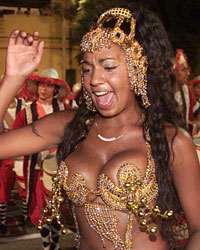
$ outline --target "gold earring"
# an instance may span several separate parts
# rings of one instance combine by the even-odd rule
[[[83,98],[85,101],[86,106],[89,111],[96,112],[96,108],[93,103],[92,99],[89,93],[85,88],[84,86],[83,88]]]
[[[96,107],[95,107],[92,99],[89,93],[84,86],[84,83],[83,74],[81,74],[81,83],[83,87],[82,89],[83,93],[83,98],[85,102],[86,106],[86,108],[90,111],[94,112],[95,114],[96,110]]]
[[[143,106],[147,109],[150,105],[150,103],[147,94],[147,58],[141,54],[143,50],[141,46],[140,51],[138,48],[137,42],[135,42],[135,48],[128,48],[126,54],[127,64],[129,75],[130,83],[131,87],[136,95],[141,96]]]

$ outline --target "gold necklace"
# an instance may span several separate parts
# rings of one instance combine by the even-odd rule
[[[102,135],[98,133],[97,123],[95,120],[95,124],[97,131],[97,137],[101,140],[105,142],[112,142],[118,139],[119,139],[125,135],[123,134],[122,134],[116,137],[107,138],[102,136]]]

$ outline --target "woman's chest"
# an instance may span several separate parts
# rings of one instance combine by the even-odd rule
[[[68,181],[70,182],[74,175],[78,173],[82,176],[87,184],[88,188],[93,189],[97,189],[97,183],[99,175],[104,174],[108,176],[116,185],[117,183],[117,174],[120,168],[125,164],[130,163],[135,166],[134,169],[140,171],[143,176],[146,170],[148,158],[148,151],[144,142],[139,145],[135,145],[130,143],[126,143],[122,142],[121,144],[98,144],[98,145],[90,143],[88,145],[87,143],[79,145],[77,149],[73,153],[69,155],[65,161],[67,165],[69,170]]]
[[[150,148],[147,144],[145,148],[134,147],[127,146],[120,150],[112,149],[107,153],[101,152],[105,149],[99,150],[94,149],[92,153],[90,147],[81,147],[66,159],[66,164],[68,172],[65,184],[66,184],[66,189],[70,197],[77,203],[82,204],[89,200],[93,200],[99,197],[99,196],[109,203],[111,201],[114,206],[119,209],[125,209],[127,197],[132,200],[136,199],[139,201],[142,196],[148,198],[150,193],[150,200],[155,198],[157,187],[155,176],[155,171],[154,162],[151,156]],[[114,199],[110,200],[111,195]],[[117,204],[114,204],[115,200]]]

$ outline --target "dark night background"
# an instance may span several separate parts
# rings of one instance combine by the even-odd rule
[[[200,74],[200,17],[199,19],[200,11],[200,0],[178,0],[180,1],[168,0],[123,0],[123,3],[127,3],[130,4],[136,1],[140,4],[149,9],[157,13],[157,14],[163,22],[174,50],[175,53],[176,48],[183,49],[187,56],[190,65],[192,70],[191,77],[192,78]],[[89,0],[84,5],[85,12],[87,15],[82,16],[79,20],[79,24],[76,28],[75,36],[78,42],[87,29],[91,19],[102,13],[102,9],[109,8],[113,6],[117,6],[117,2],[118,3],[122,2],[122,0]]]
[[[75,34],[73,38],[73,44],[79,44],[80,39],[87,29],[91,19],[92,19],[106,7],[111,7],[122,1],[125,2],[132,3],[136,1],[153,11],[157,13],[161,20],[162,20],[167,31],[171,42],[175,52],[176,48],[183,49],[188,57],[189,63],[192,69],[192,76],[200,75],[200,17],[199,19],[200,11],[200,0],[176,0],[178,1],[170,0],[110,0],[87,0],[84,4],[85,13],[88,15],[85,15],[81,18],[76,26],[76,30]],[[0,3],[1,6],[16,6],[20,7],[41,8],[52,1],[49,0],[15,0],[11,1],[7,0],[1,0]],[[73,8],[78,6],[72,6],[65,10],[65,15],[67,19],[70,19],[76,15],[76,10]],[[79,1],[73,1],[77,3]]]

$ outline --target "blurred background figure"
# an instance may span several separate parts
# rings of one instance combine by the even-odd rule
[[[41,118],[48,114],[71,108],[71,106],[59,101],[62,99],[66,99],[71,97],[71,90],[67,83],[59,78],[58,72],[54,68],[49,68],[44,70],[41,75],[32,74],[26,81],[26,87],[33,92],[35,91],[37,97],[34,101],[19,112],[14,122],[13,129],[16,129],[32,123],[32,122]],[[42,182],[42,163],[47,155],[56,151],[56,149],[51,149],[28,156],[24,156],[23,169],[21,179],[22,187],[19,191],[20,196],[22,200],[23,216],[24,223],[30,225],[31,222],[36,226],[41,216],[42,209],[45,205],[45,199],[44,186]],[[56,245],[58,242],[59,228],[57,225],[53,226],[45,225],[41,232],[44,248],[45,249],[49,249],[50,242],[49,235],[53,235],[53,239],[51,244]]]
[[[177,49],[176,52],[176,57],[175,59],[173,71],[176,79],[175,94],[175,98],[178,104],[178,108],[182,116],[185,123],[185,128],[192,134],[193,127],[194,115],[195,111],[197,111],[199,107],[199,103],[196,100],[195,96],[192,91],[188,86],[187,84],[188,80],[191,70],[188,64],[187,57],[185,53],[181,49]]]
[[[200,79],[196,78],[188,82],[188,86],[191,87],[192,90],[195,96],[197,101],[200,103]]]
[[[80,82],[78,82],[74,84],[72,88],[73,95],[74,94],[76,94],[76,97],[74,101],[73,99],[72,107],[74,108],[78,108],[79,100],[79,98],[80,94],[79,96],[82,86]]]
[[[28,7],[24,13],[25,14],[28,16],[30,15],[31,11],[32,10]]]
[[[16,14],[23,14],[22,9],[21,11],[21,7],[18,7],[17,10]]]
[[[42,8],[40,10],[40,15],[47,16],[51,16],[52,15],[52,11],[51,6],[52,5],[48,4],[46,5]]]
[[[200,161],[200,107],[199,108],[195,111],[194,115],[193,130],[192,137],[193,135],[193,140],[196,146],[197,151],[199,159]],[[188,82],[188,85],[191,89],[194,94],[199,105],[200,106],[200,77],[199,79],[198,77]]]
[[[15,159],[10,158],[8,159],[1,160],[0,165],[0,234],[6,234],[8,230],[7,229],[6,223],[7,203],[9,202],[11,195],[11,193],[14,188],[15,180],[18,180],[19,171],[21,171],[23,163],[22,158],[23,157],[19,157]],[[4,117],[3,126],[3,131],[4,133],[9,131],[12,130],[13,124],[18,113],[21,110],[25,107],[25,102],[28,101],[32,100],[35,96],[31,94],[27,94],[29,93],[24,89],[25,83],[24,84],[22,88],[22,89],[12,101],[10,104]],[[19,183],[18,181],[16,182]]]
[[[73,109],[77,109],[78,108],[78,104],[79,94],[81,90],[82,86],[80,82],[75,83],[72,87],[72,95],[67,97],[66,95],[64,98],[63,97],[61,101],[64,103],[65,103],[65,105],[69,106]]]

